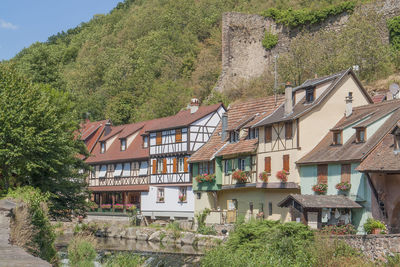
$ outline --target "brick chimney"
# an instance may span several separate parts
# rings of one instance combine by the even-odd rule
[[[284,112],[285,116],[286,116],[290,115],[293,111],[293,89],[290,82],[287,82],[285,86],[285,108]]]
[[[348,117],[352,114],[353,108],[352,110],[352,105],[353,99],[352,92],[349,92],[345,99],[346,105],[345,116]]]
[[[191,101],[189,108],[190,106],[190,113],[192,114],[196,112],[199,108],[199,100],[196,98],[192,98]]]

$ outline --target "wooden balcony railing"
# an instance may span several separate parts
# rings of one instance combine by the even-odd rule
[[[89,179],[89,186],[121,186],[136,185],[149,184],[149,179],[148,175],[144,176],[138,176],[118,177],[113,177],[97,178],[99,177]]]

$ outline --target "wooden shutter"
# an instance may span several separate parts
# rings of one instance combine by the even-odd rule
[[[157,172],[157,160],[153,160],[152,166],[153,172],[151,173],[156,174]]]
[[[163,173],[167,173],[167,160],[165,157],[163,160]]]
[[[187,163],[188,158],[186,156],[184,159],[184,172],[188,172],[188,161]]]
[[[346,182],[350,183],[351,177],[351,165],[349,164],[342,164],[341,167],[341,182]]]
[[[288,173],[290,169],[289,168],[289,155],[287,154],[288,155],[283,155],[283,170],[287,171]]]
[[[156,145],[161,145],[162,143],[162,132],[157,132],[156,135]]]
[[[271,157],[265,157],[264,162],[265,160],[265,166],[264,171],[268,173],[271,173]]]
[[[265,142],[271,142],[272,140],[272,126],[266,126],[265,129]]]
[[[177,158],[173,158],[173,173],[177,173]]]
[[[327,184],[328,180],[327,176],[328,170],[328,165],[326,164],[321,164],[317,166],[317,171],[318,179],[317,177],[318,183],[322,183]]]
[[[182,142],[182,133],[181,129],[176,129],[175,134],[175,139],[176,143],[178,143]]]
[[[285,125],[285,138],[288,139],[292,139],[293,134],[292,133],[292,122],[286,122]]]

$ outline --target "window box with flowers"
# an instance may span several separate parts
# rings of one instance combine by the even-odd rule
[[[198,184],[199,183],[203,183],[207,182],[210,183],[214,183],[216,179],[216,175],[214,174],[200,174],[195,177],[195,178]]]
[[[347,182],[341,182],[336,185],[336,189],[340,190],[338,191],[346,192],[350,191],[351,187],[351,184]]]
[[[232,173],[232,179],[236,180],[239,183],[244,183],[246,182],[249,175],[249,173],[245,171],[239,170],[237,170]]]
[[[111,211],[111,204],[102,204],[101,207],[102,211],[105,212]]]
[[[114,211],[117,212],[122,212],[124,208],[123,204],[115,204],[114,207]]]
[[[262,182],[267,183],[268,181],[269,176],[267,172],[264,171],[259,174],[259,178]]]
[[[277,172],[276,176],[282,183],[286,183],[288,179],[288,172],[284,170],[281,170]]]
[[[178,199],[179,197],[179,202],[184,203],[182,202],[186,202],[186,196],[184,195],[179,195]]]
[[[315,185],[312,188],[312,190],[318,194],[325,194],[327,192],[328,186],[327,184],[323,183],[319,183]]]

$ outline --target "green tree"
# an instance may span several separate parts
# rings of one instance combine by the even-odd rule
[[[84,143],[75,139],[79,123],[67,94],[54,90],[48,86],[33,84],[18,74],[12,66],[0,65],[0,168],[1,174],[0,187],[6,191],[10,188],[20,185],[29,185],[40,188],[44,192],[51,192],[51,215],[64,215],[73,210],[83,210],[87,195],[84,189],[86,184],[81,170],[86,169],[86,165],[76,156],[87,153]]]

